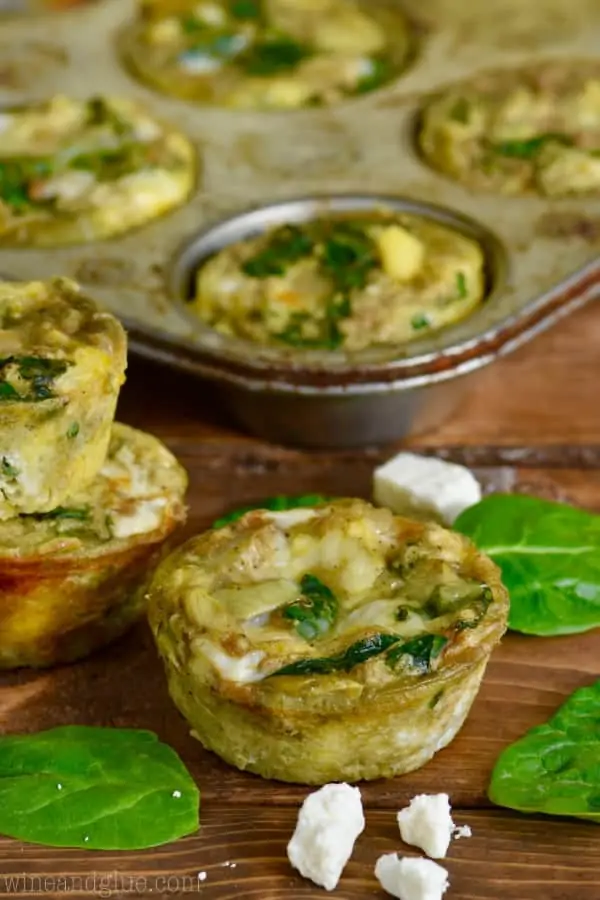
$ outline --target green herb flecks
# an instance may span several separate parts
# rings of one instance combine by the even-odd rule
[[[454,121],[464,124],[468,124],[470,118],[471,108],[471,104],[465,97],[459,97],[454,103],[450,112],[450,118]]]
[[[75,507],[64,507],[60,506],[48,512],[31,514],[31,517],[39,521],[50,520],[72,520],[85,521],[90,518],[91,511],[89,507],[83,507],[79,508]]]
[[[15,400],[34,402],[55,398],[54,387],[54,380],[64,374],[72,363],[68,361],[38,357],[11,357],[0,359],[0,399]],[[6,370],[15,366],[19,378],[28,383],[26,392],[20,393],[7,379]]]
[[[430,327],[430,321],[427,315],[423,313],[418,313],[413,316],[411,320],[411,326],[413,330],[418,331],[423,330]]]
[[[211,527],[215,530],[219,529],[239,520],[248,512],[256,510],[267,510],[277,512],[281,512],[298,508],[307,508],[326,503],[331,499],[319,494],[304,494],[306,495],[293,496],[281,495],[265,499],[265,500],[236,509],[216,520]]]
[[[11,400],[15,401],[21,399],[21,397],[17,390],[8,382],[4,381],[0,381],[0,401],[7,400]]]
[[[304,231],[295,225],[287,225],[275,231],[266,247],[244,262],[241,268],[244,273],[252,277],[261,278],[284,275],[288,267],[311,254],[314,247],[314,240]]]
[[[549,722],[531,729],[526,735],[503,751],[497,761],[493,771],[488,793],[491,801],[498,805],[523,812],[576,817],[600,823],[600,680],[591,686],[578,689],[559,709]]]
[[[573,143],[567,135],[560,133],[546,133],[548,134],[539,135],[529,139],[519,140],[508,140],[491,144],[491,149],[497,154],[505,157],[528,160],[535,158],[545,145],[551,142],[558,143],[567,146]]]
[[[230,14],[235,18],[242,21],[253,20],[257,20],[261,18],[262,12],[260,0],[230,0],[229,9]]]
[[[456,290],[458,299],[466,299],[468,296],[468,291],[467,280],[465,274],[460,270],[456,275]]]
[[[50,160],[38,159],[13,158],[0,160],[0,197],[15,213],[23,213],[32,207],[49,205],[47,200],[35,201],[30,195],[30,185],[37,180],[48,177],[53,171],[53,164]]]
[[[0,833],[11,838],[49,846],[112,851],[140,850],[168,843],[197,831],[199,824],[199,791],[174,749],[158,741],[156,734],[144,730],[65,726],[34,734],[0,737]]]
[[[122,136],[130,133],[132,129],[129,123],[102,97],[94,97],[87,101],[87,124],[90,126],[107,126],[117,135]]]
[[[0,475],[9,481],[14,481],[20,473],[20,470],[15,466],[10,461],[7,457],[2,457],[0,460]]]
[[[351,93],[358,95],[368,93],[382,86],[392,78],[393,72],[393,66],[389,59],[385,57],[373,57],[368,60],[370,67],[370,71],[359,79],[356,85]]]
[[[345,296],[354,289],[365,288],[370,272],[379,265],[379,257],[374,242],[359,226],[350,222],[338,222],[333,225],[324,236],[320,261],[323,270],[333,282],[335,293]]]
[[[70,426],[66,433],[67,438],[72,439],[76,438],[80,431],[80,426],[78,422],[73,422]]]
[[[288,675],[289,676],[301,676],[325,674],[329,674],[342,671],[348,673],[356,666],[363,663],[384,653],[401,639],[398,635],[387,634],[376,634],[354,643],[343,652],[337,655],[326,658],[316,658],[300,660],[285,666],[273,673],[271,677]]]
[[[237,60],[247,74],[259,77],[268,77],[281,72],[293,70],[297,65],[312,54],[309,48],[290,38],[283,36],[256,42]]]
[[[425,674],[431,671],[432,663],[441,653],[449,641],[445,636],[429,634],[414,638],[390,650],[386,657],[386,663],[393,671],[406,662],[416,674]]]
[[[454,523],[454,528],[467,536],[501,568],[503,582],[510,595],[509,628],[526,633],[547,636],[583,632],[600,626],[600,517],[570,506],[523,495],[508,495],[496,494],[488,497],[463,512]]]
[[[180,26],[184,33],[189,35],[207,31],[207,24],[192,14],[193,15],[186,15],[180,19]]]
[[[307,640],[313,640],[327,633],[334,624],[338,614],[338,602],[332,591],[318,578],[311,574],[306,574],[301,581],[301,587],[302,595],[300,599],[287,605],[282,611],[283,618],[294,621],[296,631],[299,635]]]

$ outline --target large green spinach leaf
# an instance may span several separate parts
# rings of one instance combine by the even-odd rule
[[[600,680],[593,685],[577,690],[556,713],[548,723],[534,728],[518,741],[503,751],[494,768],[489,789],[489,797],[495,804],[524,812],[536,812],[585,818],[600,823]]]
[[[30,735],[0,737],[0,833],[17,839],[59,847],[113,850],[143,849],[167,843],[197,830],[199,798],[197,787],[174,750],[159,741],[153,733],[141,730],[66,726]]]
[[[509,628],[526,633],[547,636],[581,632],[600,626],[600,517],[569,506],[523,495],[498,495],[486,498],[463,512],[455,522],[454,528],[472,539],[478,548],[490,556],[501,568],[503,581],[510,594]]]

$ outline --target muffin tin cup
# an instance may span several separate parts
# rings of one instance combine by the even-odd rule
[[[42,79],[46,97],[59,92],[85,98],[98,92],[127,96],[144,104],[149,113],[187,134],[196,147],[200,176],[190,201],[163,218],[113,240],[48,250],[0,248],[0,269],[14,279],[45,278],[58,274],[76,279],[129,327],[131,348],[144,356],[219,383],[244,426],[270,439],[316,446],[339,446],[386,441],[413,432],[425,418],[428,428],[451,410],[451,401],[479,368],[515,348],[578,307],[600,296],[600,196],[552,201],[537,197],[509,197],[473,192],[427,167],[414,146],[414,125],[427,98],[451,82],[466,79],[483,69],[531,65],[535,60],[592,58],[600,45],[600,7],[592,0],[543,0],[524,9],[520,0],[493,0],[477,10],[445,0],[437,0],[429,21],[424,21],[418,0],[398,3],[421,28],[418,56],[396,82],[374,93],[329,107],[287,112],[252,112],[203,107],[159,94],[133,78],[120,57],[120,42],[137,9],[134,0],[104,0],[69,12],[3,22],[1,39],[7,47],[42,45],[55,62]],[[432,337],[399,348],[369,352],[355,360],[334,353],[322,360],[308,353],[286,353],[227,340],[196,321],[181,299],[181,278],[212,227],[232,229],[250,209],[262,228],[280,204],[294,210],[348,201],[380,198],[477,231],[483,238],[493,281],[488,299],[474,315]],[[5,102],[19,103],[40,98],[40,83],[31,81],[12,90]],[[297,430],[294,420],[301,410],[307,426]]]

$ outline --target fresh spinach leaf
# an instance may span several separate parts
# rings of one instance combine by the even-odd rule
[[[298,64],[311,55],[310,49],[296,41],[285,36],[258,41],[249,48],[238,61],[247,74],[259,77],[268,77],[277,73],[294,69]]]
[[[135,850],[157,846],[195,832],[198,827],[199,791],[174,750],[159,741],[155,734],[143,730],[65,726],[30,735],[5,736],[0,738],[0,833],[16,839],[53,846],[101,850]]]
[[[413,670],[419,674],[425,674],[431,670],[432,663],[440,654],[448,642],[447,638],[441,635],[427,634],[410,640],[394,647],[387,653],[386,663],[391,669],[395,669],[408,659],[408,663]]]
[[[301,587],[302,595],[300,599],[287,605],[281,612],[284,618],[294,621],[296,630],[299,635],[307,640],[313,640],[328,632],[336,620],[338,613],[338,602],[332,591],[318,578],[311,574],[306,574],[301,581]]]
[[[477,547],[491,557],[501,568],[503,581],[510,595],[509,628],[525,633],[548,636],[581,632],[600,626],[600,517],[570,506],[523,495],[498,495],[490,496],[466,510],[458,517],[453,527],[473,540]]]
[[[319,674],[329,674],[341,671],[348,673],[356,666],[382,654],[401,639],[400,636],[382,633],[374,635],[356,642],[351,645],[343,652],[332,657],[305,659],[285,666],[273,673],[271,677],[287,675],[292,676],[301,676]]]
[[[490,800],[497,805],[527,813],[538,813],[583,818],[600,823],[600,680],[591,686],[577,689],[548,722],[534,728],[502,752],[494,767],[488,792]]]
[[[280,228],[275,231],[266,247],[244,262],[241,268],[244,273],[252,277],[259,278],[283,275],[289,266],[310,255],[314,247],[314,240],[298,226],[288,225]]]
[[[285,511],[300,508],[311,507],[328,502],[329,498],[319,494],[307,494],[303,495],[295,496],[280,495],[266,499],[262,501],[236,509],[219,518],[213,523],[212,527],[215,531],[240,519],[248,512],[255,510]]]
[[[523,140],[512,140],[504,141],[492,144],[492,148],[495,153],[502,156],[527,160],[533,159],[548,142],[557,142],[567,146],[572,143],[570,139],[567,135],[560,133],[548,133]]]

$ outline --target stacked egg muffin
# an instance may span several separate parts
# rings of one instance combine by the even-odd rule
[[[65,278],[46,282],[0,283],[0,668],[41,667],[78,659],[117,637],[144,614],[144,587],[167,539],[185,518],[186,472],[157,438],[113,421],[120,389],[125,379],[128,340],[120,323],[83,294],[77,285]]]

